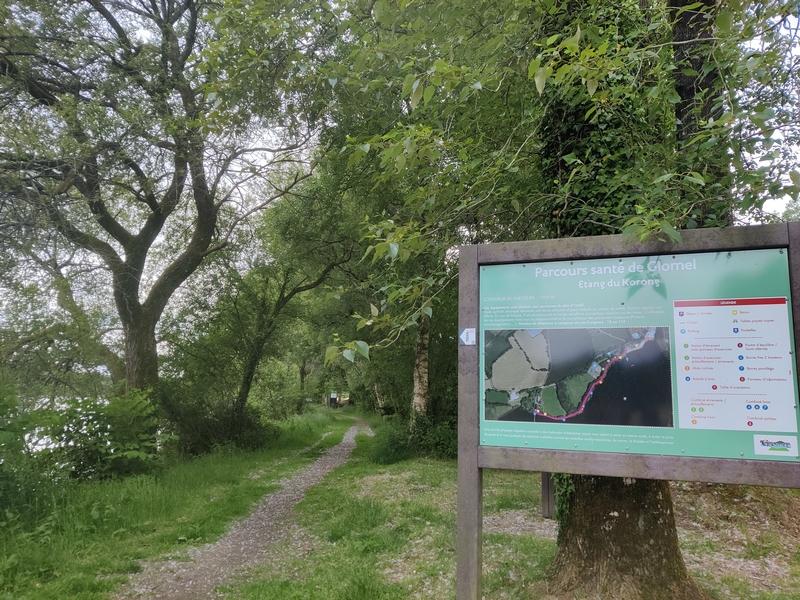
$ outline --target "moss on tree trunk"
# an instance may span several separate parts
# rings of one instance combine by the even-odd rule
[[[696,600],[709,598],[692,580],[687,571],[679,548],[672,503],[668,483],[661,481],[582,476],[573,476],[574,491],[567,500],[568,510],[559,529],[557,554],[549,574],[549,592],[616,600]]]

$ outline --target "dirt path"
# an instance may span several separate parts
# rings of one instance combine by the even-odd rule
[[[142,572],[133,575],[117,599],[143,599],[194,600],[223,597],[216,589],[226,584],[232,576],[246,567],[258,564],[273,544],[288,537],[287,525],[295,506],[304,498],[307,489],[320,483],[327,474],[348,461],[355,446],[355,436],[359,429],[368,436],[374,434],[365,421],[359,420],[347,431],[341,443],[330,449],[314,463],[292,478],[281,481],[282,489],[266,496],[251,515],[239,522],[219,541],[191,551],[189,562],[171,560],[144,564]]]

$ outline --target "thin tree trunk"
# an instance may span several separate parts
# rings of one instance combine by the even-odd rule
[[[418,334],[415,355],[414,373],[413,374],[414,385],[412,405],[412,423],[415,416],[427,415],[429,394],[429,320],[426,316],[419,321]]]

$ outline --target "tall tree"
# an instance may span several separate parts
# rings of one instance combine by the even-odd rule
[[[81,262],[107,271],[107,279],[96,293],[112,299],[122,329],[127,386],[137,388],[154,387],[158,379],[156,326],[171,297],[208,255],[225,246],[230,230],[250,214],[281,196],[307,175],[297,153],[310,134],[285,107],[289,94],[283,86],[306,39],[305,22],[276,2],[261,17],[281,25],[259,39],[269,45],[273,88],[262,94],[259,115],[251,112],[252,105],[226,113],[216,110],[214,122],[206,118],[226,88],[219,85],[221,71],[203,59],[200,52],[214,40],[214,30],[206,20],[215,5],[199,0],[135,3],[88,0],[74,2],[25,0],[8,2],[2,8],[3,31],[0,35],[0,179],[7,193],[1,206],[5,246],[13,251],[20,240],[46,228],[76,250]],[[247,204],[241,190],[259,179],[264,183],[257,201]],[[58,276],[62,263],[43,270],[63,288],[71,279]],[[247,97],[235,90],[227,89],[229,96]]]
[[[395,270],[396,282],[385,286],[388,304],[404,305],[401,318],[389,311],[363,316],[363,323],[391,324],[393,336],[419,320],[446,271],[447,253],[455,244],[537,237],[562,237],[623,231],[638,238],[654,234],[679,240],[678,228],[729,224],[734,210],[757,207],[768,195],[797,190],[774,177],[790,163],[768,152],[765,131],[779,123],[796,140],[797,121],[753,103],[751,97],[779,97],[792,87],[767,89],[766,72],[780,75],[775,82],[787,82],[795,68],[782,62],[789,35],[774,35],[792,9],[777,3],[751,11],[739,4],[718,11],[706,3],[658,3],[540,2],[491,2],[443,7],[433,2],[394,2],[379,0],[348,23],[354,41],[350,59],[326,75],[346,84],[354,105],[366,95],[398,93],[405,102],[393,125],[366,136],[353,136],[348,147],[355,164],[374,152],[381,158],[377,179],[407,190],[405,206],[366,225],[372,256],[393,265],[424,254],[434,267],[404,277],[402,265]],[[552,581],[558,591],[629,598],[652,597],[698,598],[703,596],[688,576],[679,551],[668,487],[664,482],[611,480],[577,477],[563,526]],[[770,41],[752,62],[739,63],[748,46],[765,34]],[[771,170],[753,166],[751,151],[772,162]],[[732,172],[726,165],[730,159],[744,168]],[[605,528],[610,510],[620,515]],[[762,74],[754,75],[761,64],[770,64]]]

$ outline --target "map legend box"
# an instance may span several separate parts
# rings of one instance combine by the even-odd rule
[[[789,329],[787,297],[673,301],[678,378],[677,389],[680,428],[686,428],[775,432],[797,431],[793,373],[794,366]]]

